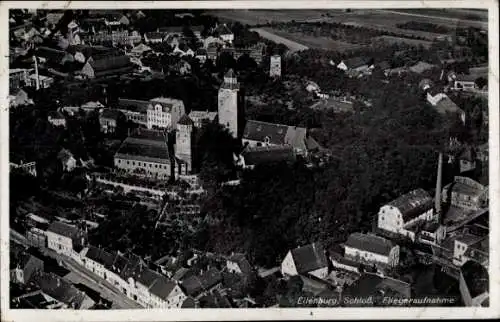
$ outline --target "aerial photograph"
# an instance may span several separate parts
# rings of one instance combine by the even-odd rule
[[[400,9],[115,9],[8,9],[9,71],[8,123],[9,127],[9,269],[10,309],[112,310],[116,309],[386,307],[489,307],[489,221],[488,10],[451,8]]]

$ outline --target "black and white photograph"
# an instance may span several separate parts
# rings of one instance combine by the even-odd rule
[[[6,29],[1,44],[5,61],[1,82],[7,96],[1,110],[2,134],[2,306],[11,314],[28,311],[41,320],[47,312],[85,310],[77,315],[60,316],[61,321],[84,320],[87,312],[97,319],[113,312],[177,312],[198,312],[197,319],[204,319],[204,308],[218,309],[234,319],[245,319],[245,312],[305,308],[304,318],[313,317],[316,309],[389,308],[405,312],[414,308],[453,310],[471,308],[498,313],[498,258],[489,255],[498,243],[498,222],[490,214],[490,206],[498,209],[498,38],[498,4],[493,1],[458,7],[431,1],[429,6],[364,7],[354,1],[333,8],[309,7],[294,8],[252,7],[232,7],[228,0],[201,7],[192,2],[176,3],[103,2],[95,8],[85,1],[8,2],[2,6]],[[493,12],[497,30],[490,30]],[[396,315],[384,310],[386,319]],[[176,318],[163,313],[162,319]]]

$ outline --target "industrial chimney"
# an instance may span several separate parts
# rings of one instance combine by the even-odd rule
[[[34,54],[33,57],[35,70],[36,82],[36,90],[38,91],[40,87],[40,83],[39,76],[38,65],[37,58]]]
[[[438,222],[441,223],[441,202],[442,180],[442,170],[443,156],[441,151],[439,154],[438,162],[437,175],[436,183],[435,200],[435,212],[437,219]]]

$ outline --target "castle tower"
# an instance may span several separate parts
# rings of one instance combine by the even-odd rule
[[[176,139],[175,154],[176,158],[182,161],[186,164],[185,171],[182,171],[182,163],[180,171],[182,174],[183,172],[188,173],[192,170],[192,151],[193,131],[194,123],[185,113],[177,123],[176,128]]]
[[[231,68],[224,77],[224,81],[219,89],[218,98],[218,114],[219,124],[227,128],[234,137],[238,137],[239,132],[239,120],[241,117],[239,108],[241,107],[239,103],[239,93],[240,87],[235,74]]]
[[[277,78],[281,77],[281,56],[279,55],[274,55],[270,57],[270,77],[275,77]]]

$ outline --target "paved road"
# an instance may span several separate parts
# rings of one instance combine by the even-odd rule
[[[88,271],[74,260],[59,254],[47,248],[40,248],[40,251],[45,255],[55,259],[59,262],[62,262],[63,266],[71,271],[73,275],[70,279],[72,278],[92,289],[100,293],[103,298],[113,302],[112,307],[118,309],[126,309],[143,308],[140,305],[116,289],[108,282],[96,275]],[[24,236],[11,229],[10,232],[10,240],[29,247],[28,242]]]
[[[486,29],[488,28],[488,24],[489,23],[475,20],[470,20],[438,16],[413,13],[396,11],[392,10],[388,10],[380,9],[379,12],[383,12],[409,16],[420,17],[438,20],[442,20],[456,23],[457,24],[469,24],[475,26],[479,26],[482,28]]]

